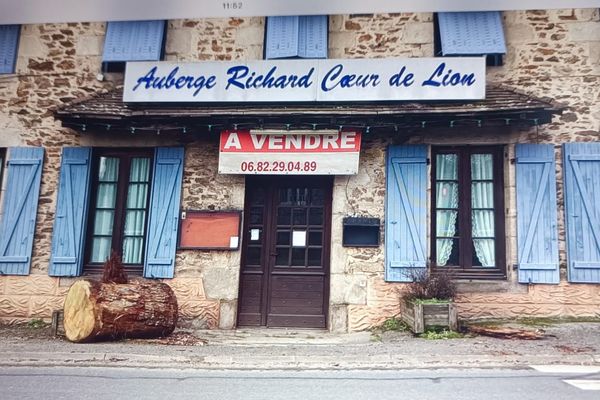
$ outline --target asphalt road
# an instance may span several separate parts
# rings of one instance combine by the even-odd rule
[[[73,367],[4,367],[0,372],[0,398],[4,400],[51,399],[185,399],[242,399],[246,400],[263,399],[309,400],[314,399],[378,399],[442,400],[446,399],[477,400],[511,399],[520,400],[537,399],[564,400],[596,400],[600,398],[600,368],[583,368],[571,367],[567,370],[551,371],[528,369],[458,369],[431,370],[367,371],[223,371],[154,369]]]

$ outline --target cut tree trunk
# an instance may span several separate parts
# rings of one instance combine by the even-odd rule
[[[125,284],[105,283],[87,279],[77,281],[71,286],[65,299],[64,310],[64,328],[67,339],[74,342],[86,342],[110,339],[159,337],[169,335],[175,328],[178,316],[177,300],[173,291],[167,284],[156,281],[134,281]]]

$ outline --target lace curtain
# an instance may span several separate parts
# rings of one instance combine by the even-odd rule
[[[131,162],[127,195],[125,207],[125,223],[122,248],[122,261],[126,264],[140,264],[143,259],[143,251],[145,231],[146,209],[145,211],[148,196],[150,163],[150,158],[133,158]],[[109,257],[112,247],[113,230],[119,170],[119,158],[101,157],[99,165],[97,195],[93,234],[91,257],[91,262],[103,263]]]
[[[472,199],[472,234],[475,251],[477,258],[483,267],[495,267],[495,244],[494,235],[495,231],[494,220],[493,181],[493,159],[491,154],[472,154],[471,159]]]
[[[456,223],[458,212],[458,187],[457,178],[458,158],[456,154],[439,154],[436,159],[436,208],[439,208],[436,212],[436,264],[439,266],[446,266],[453,250],[454,240],[450,238],[456,235]]]
[[[95,212],[92,245],[91,258],[91,262],[103,263],[110,256],[113,229],[118,175],[119,167],[119,158],[101,157],[99,164],[96,208]]]
[[[145,209],[147,200],[150,162],[149,158],[132,158],[128,190],[126,208],[125,226],[123,246],[123,262],[126,264],[141,264],[143,257],[142,251],[144,243],[146,211]]]

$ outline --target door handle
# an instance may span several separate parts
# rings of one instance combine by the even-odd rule
[[[272,252],[271,251],[270,256],[274,257],[278,255],[278,253],[276,252]]]

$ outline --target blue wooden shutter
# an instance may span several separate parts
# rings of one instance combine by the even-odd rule
[[[165,21],[161,20],[153,21],[130,21],[108,22],[105,40],[103,58],[103,62],[136,61],[145,61],[160,60],[161,56],[165,25]]]
[[[327,58],[328,48],[328,16],[324,15],[319,15],[315,16],[301,16],[299,19],[299,45],[298,43],[299,51],[298,56],[305,58]]]
[[[150,278],[172,278],[174,274],[174,269],[178,227],[184,158],[184,148],[157,148],[155,155],[148,227],[148,238],[145,261],[144,276]]]
[[[29,273],[38,202],[44,152],[43,148],[35,147],[23,147],[19,148],[10,148],[7,172],[7,186],[4,195],[3,213],[0,223],[0,274],[25,275]]]
[[[493,54],[506,54],[506,47],[500,11],[490,11],[488,12],[456,12],[438,13],[438,21],[441,43],[442,55],[470,55]]]
[[[412,282],[413,273],[426,268],[426,211],[427,171],[427,147],[423,145],[407,145],[405,146],[390,146],[388,150],[387,168],[386,175],[387,179],[386,206],[386,232],[385,236],[386,250],[386,281],[403,282]]]
[[[89,191],[91,149],[83,147],[79,148],[70,148],[64,147],[62,154],[62,162],[59,179],[56,213],[53,230],[51,259],[49,270],[49,276],[76,276],[81,274],[83,264],[84,244]]]
[[[0,74],[9,74],[14,72],[16,62],[19,39],[20,25],[0,25]]]
[[[124,22],[108,22],[106,32],[104,45],[103,58],[103,62],[110,62],[127,61],[131,60],[132,54],[131,48],[133,43],[133,31],[135,28],[135,22],[122,21]]]
[[[557,230],[556,177],[554,150],[553,145],[535,144],[517,144],[515,149],[516,161],[517,222],[518,260],[518,282],[523,283],[559,283],[558,235]]]
[[[267,17],[265,53],[265,59],[270,59],[294,57],[299,55],[299,16],[279,16],[277,17]]]
[[[568,278],[570,282],[595,283],[600,283],[600,145],[599,141],[592,143],[572,143],[564,144],[563,151],[564,155],[565,185],[565,208],[567,231],[567,246]]]

